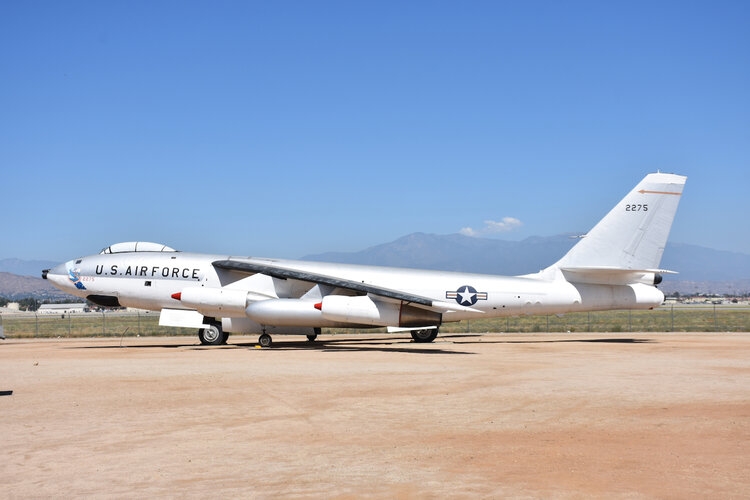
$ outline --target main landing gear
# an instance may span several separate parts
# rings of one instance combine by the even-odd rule
[[[208,327],[199,329],[198,334],[199,339],[202,345],[219,345],[226,344],[228,336],[228,333],[223,332],[221,323],[215,320],[209,320]]]
[[[270,347],[272,344],[272,339],[270,335],[266,333],[264,333],[259,337],[259,341],[260,346],[266,348],[266,347]]]
[[[428,329],[412,330],[411,335],[414,341],[418,343],[428,343],[434,341],[438,334],[438,328]]]

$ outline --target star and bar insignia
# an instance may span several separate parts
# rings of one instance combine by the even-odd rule
[[[457,303],[463,306],[470,306],[475,304],[479,300],[487,300],[488,296],[487,292],[478,292],[473,286],[465,285],[460,287],[455,291],[446,291],[445,299],[455,299]]]

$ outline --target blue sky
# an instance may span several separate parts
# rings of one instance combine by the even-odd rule
[[[588,230],[646,173],[659,169],[689,176],[670,240],[750,253],[748,194],[750,182],[750,2],[386,2],[0,2],[0,161],[4,226],[0,257],[63,259],[94,252],[116,241],[150,240],[193,251],[287,257],[331,250],[356,250],[416,231],[446,234],[514,219],[489,236],[512,239]]]

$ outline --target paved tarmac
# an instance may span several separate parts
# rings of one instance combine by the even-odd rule
[[[565,498],[598,497],[747,498],[750,488],[750,334],[647,334],[492,334],[480,336],[446,335],[431,344],[415,344],[405,337],[382,334],[325,336],[312,345],[298,337],[276,337],[273,349],[256,348],[256,337],[231,337],[228,347],[202,348],[193,337],[133,338],[116,339],[0,340],[0,497],[300,497],[304,498],[521,497]]]

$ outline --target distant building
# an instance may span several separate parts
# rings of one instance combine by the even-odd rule
[[[40,314],[62,314],[81,313],[85,312],[85,308],[87,307],[86,303],[71,303],[69,304],[43,304],[39,307],[38,312]]]
[[[10,302],[6,305],[6,309],[10,311],[20,311],[20,304],[17,302]]]
[[[127,312],[133,313],[148,314],[152,312],[152,311],[139,308],[130,307],[126,307],[125,310]]]

